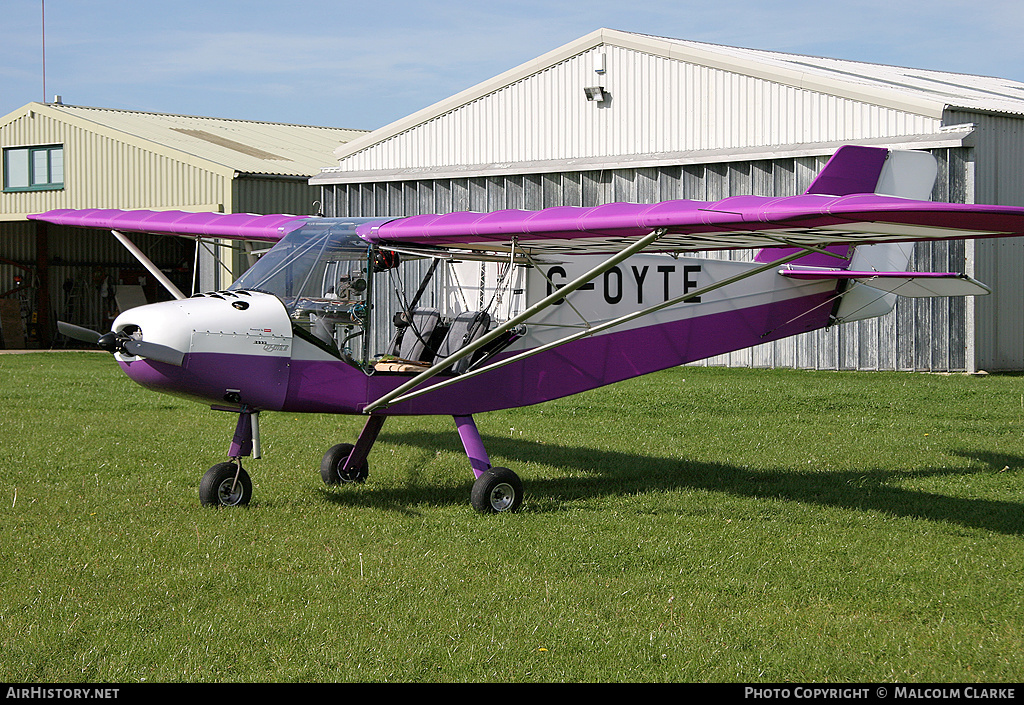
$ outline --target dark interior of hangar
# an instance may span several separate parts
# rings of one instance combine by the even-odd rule
[[[81,344],[56,333],[56,321],[60,320],[105,332],[118,313],[126,308],[171,298],[169,294],[144,267],[107,231],[64,228],[40,223],[14,224],[0,251],[0,348],[13,349],[78,348]],[[192,293],[197,244],[184,238],[150,235],[134,235],[132,239],[182,292]]]

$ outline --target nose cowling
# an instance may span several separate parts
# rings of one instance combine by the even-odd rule
[[[125,373],[139,384],[157,391],[188,397],[213,405],[246,406],[263,409],[279,409],[285,397],[292,338],[290,319],[282,303],[273,295],[256,292],[213,292],[186,299],[146,305],[125,311],[115,320],[108,344]],[[139,348],[142,343],[168,351],[165,361],[146,356]],[[181,365],[166,364],[177,353]]]

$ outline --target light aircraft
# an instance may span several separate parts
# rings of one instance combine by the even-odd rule
[[[385,218],[343,218],[109,210],[57,210],[31,217],[54,224],[110,229],[170,291],[175,299],[124,310],[105,334],[61,322],[60,332],[107,348],[127,375],[145,388],[189,398],[238,416],[226,461],[215,464],[200,481],[200,502],[216,506],[249,504],[253,485],[241,459],[260,456],[259,414],[269,411],[351,414],[365,417],[365,426],[353,443],[340,443],[325,451],[319,471],[328,485],[366,480],[371,448],[390,415],[451,415],[475,476],[470,505],[484,513],[517,510],[523,498],[523,483],[513,470],[492,466],[473,417],[483,412],[536,404],[652,372],[844,322],[886,314],[898,296],[956,296],[989,294],[987,286],[959,272],[907,272],[914,241],[1024,235],[1024,208],[929,202],[937,165],[928,153],[846,145],[837,151],[804,194],[788,197],[737,196],[714,202],[677,201]],[[228,289],[185,296],[129,240],[132,231],[273,243]],[[752,249],[750,261],[733,261],[694,252]]]

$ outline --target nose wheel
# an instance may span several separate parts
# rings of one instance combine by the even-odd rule
[[[243,506],[249,504],[252,494],[252,484],[249,475],[241,466],[240,462],[224,462],[214,466],[204,474],[200,484],[199,492],[202,505],[207,506]]]

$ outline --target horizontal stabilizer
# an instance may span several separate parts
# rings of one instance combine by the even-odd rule
[[[946,273],[932,272],[882,272],[792,268],[779,270],[781,275],[791,278],[807,280],[853,280],[879,290],[911,298],[961,296],[985,295],[991,293],[991,289],[984,284],[964,274],[950,272]]]

